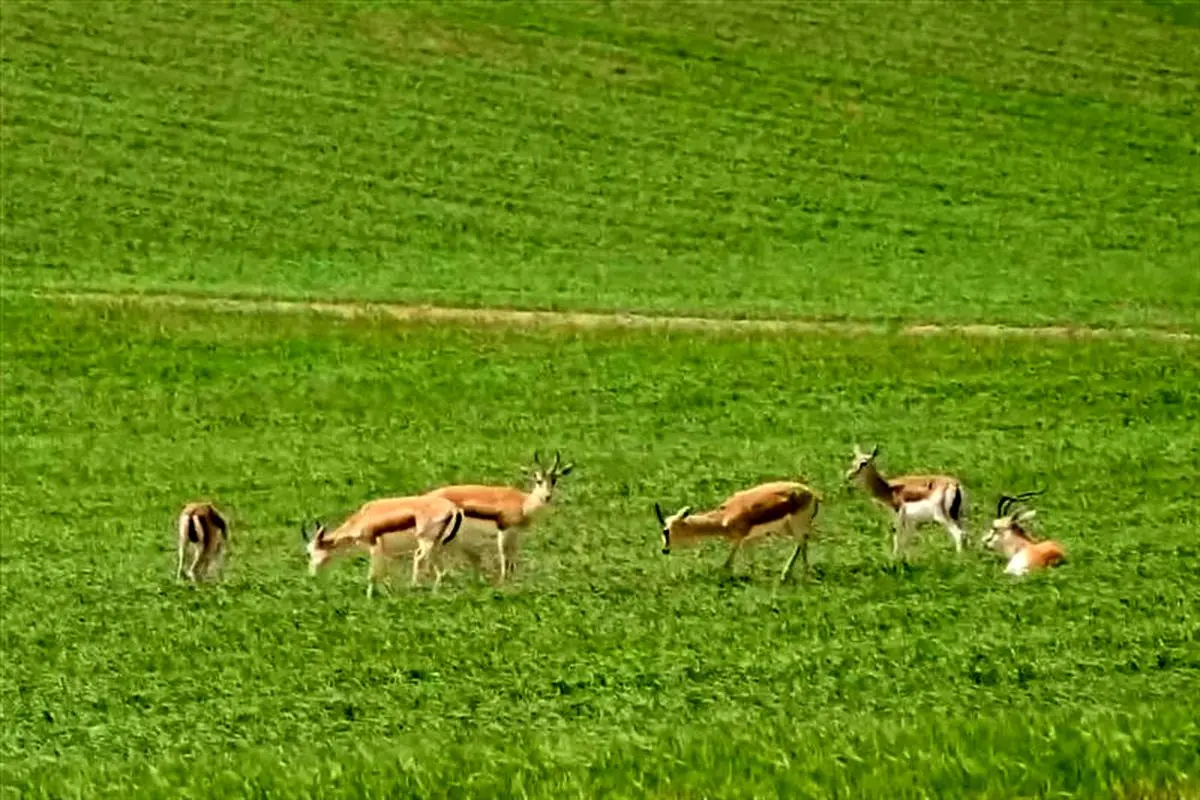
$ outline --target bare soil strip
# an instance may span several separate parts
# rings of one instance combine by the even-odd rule
[[[1200,335],[1152,328],[1112,328],[1073,326],[1012,326],[996,324],[897,324],[828,320],[778,319],[728,319],[685,316],[663,316],[616,312],[525,311],[512,309],[422,306],[372,302],[321,302],[211,297],[168,294],[34,291],[35,296],[77,304],[162,306],[225,313],[316,313],[348,318],[380,317],[409,322],[430,322],[461,325],[517,327],[550,327],[584,329],[635,329],[724,333],[757,332],[781,334],[890,335],[917,336],[948,335],[982,338],[1013,337],[1079,339],[1141,339],[1195,343]]]

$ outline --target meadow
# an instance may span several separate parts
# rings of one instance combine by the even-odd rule
[[[1191,4],[948,4],[933,11],[900,4],[456,3],[129,3],[9,2],[4,10],[3,159],[21,187],[3,195],[7,286],[231,294],[719,315],[1154,326],[1200,330],[1200,213],[1194,190],[1200,182],[1195,99],[1200,92],[1200,24]]]
[[[421,796],[509,793],[740,794],[958,789],[1001,796],[1099,788],[1195,773],[1200,729],[1185,703],[1200,670],[1194,454],[1200,446],[1194,345],[828,338],[714,337],[455,329],[303,316],[193,318],[132,307],[104,309],[23,302],[6,306],[6,365],[3,734],[6,785],[55,792],[236,793],[381,790],[394,784]],[[365,499],[462,480],[521,481],[533,447],[561,449],[580,466],[563,483],[553,513],[527,541],[521,578],[499,590],[460,570],[437,592],[404,588],[374,603],[363,596],[361,561],[309,580],[297,529],[303,520],[344,514]],[[973,534],[987,521],[995,493],[1045,484],[1042,526],[1067,544],[1073,562],[1054,574],[1016,584],[1000,576],[1001,562],[977,548],[957,559],[944,532],[928,530],[906,569],[888,561],[886,519],[839,483],[853,441],[883,442],[887,468],[955,468],[969,486]],[[798,475],[827,494],[812,583],[779,587],[774,580],[787,546],[763,547],[734,582],[720,579],[718,551],[663,556],[651,503],[703,505],[754,481]],[[197,590],[174,584],[171,521],[179,503],[195,494],[213,496],[234,518],[232,569],[225,583]]]
[[[1195,133],[1200,18],[1187,3],[887,4],[59,3],[5,3],[0,66],[3,260],[0,275],[0,797],[925,797],[1200,796],[1200,542],[1200,357],[1198,339],[1157,333],[1200,333],[1200,162]],[[334,523],[366,500],[460,482],[526,483],[534,449],[575,461],[545,518],[526,536],[516,580],[501,588],[459,569],[437,590],[408,588],[404,565],[386,596],[366,599],[362,560],[310,579],[298,529],[316,517]],[[403,322],[376,316],[154,305],[145,293],[881,322],[1137,327],[1127,338],[825,332],[803,334]],[[748,484],[803,479],[824,494],[810,580],[778,584],[787,544],[762,545],[728,579],[719,546],[664,557],[652,504],[709,506]],[[958,557],[941,529],[925,528],[907,562],[891,561],[887,516],[842,480],[854,446],[879,444],[884,472],[951,471],[965,481],[970,549]],[[1066,544],[1068,564],[1018,582],[978,542],[999,494],[1046,486],[1035,529]],[[213,498],[232,518],[231,558],[223,581],[195,588],[174,580],[174,517],[185,500]]]

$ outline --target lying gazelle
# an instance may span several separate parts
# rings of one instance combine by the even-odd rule
[[[534,452],[533,486],[529,492],[507,486],[469,485],[450,485],[432,491],[429,495],[451,501],[465,513],[464,530],[495,537],[499,556],[499,583],[503,583],[514,566],[521,531],[529,525],[550,502],[558,479],[572,472],[573,464],[561,465],[561,455],[556,451],[554,463],[547,470],[540,461],[539,454]],[[462,550],[478,568],[479,562],[478,556],[464,543]]]
[[[669,517],[664,516],[659,504],[655,503],[654,509],[661,526],[664,555],[669,555],[673,545],[694,545],[715,539],[726,539],[732,546],[722,568],[731,573],[735,558],[742,548],[774,534],[782,534],[798,541],[781,574],[781,582],[788,581],[798,556],[802,557],[805,574],[809,572],[808,543],[821,500],[819,494],[802,483],[790,482],[769,482],[733,494],[714,510],[694,515],[690,506],[686,506]]]
[[[184,561],[189,545],[193,550],[193,558],[186,572],[187,579],[196,582],[199,578],[216,576],[223,562],[228,533],[228,524],[215,506],[208,502],[194,502],[186,504],[178,518],[178,555],[177,578],[181,579],[185,577]]]
[[[310,574],[315,575],[336,557],[365,550],[370,556],[367,597],[374,595],[377,582],[386,575],[388,559],[413,550],[412,585],[418,584],[423,563],[428,561],[436,573],[435,588],[439,585],[444,573],[440,557],[442,548],[455,538],[463,521],[463,514],[453,503],[442,498],[426,496],[377,499],[365,504],[334,531],[330,532],[319,522],[311,537],[302,526],[301,535],[310,558]]]
[[[985,536],[982,542],[983,546],[991,549],[1009,558],[1005,573],[1020,577],[1031,571],[1055,566],[1065,561],[1066,555],[1061,544],[1054,540],[1035,541],[1025,524],[1037,514],[1034,510],[1021,508],[1014,513],[1009,513],[1016,504],[1043,493],[1043,491],[1026,492],[1013,497],[1001,494],[992,528]]]
[[[874,462],[879,450],[878,444],[870,453],[863,453],[856,444],[854,458],[845,478],[849,481],[857,483],[871,494],[874,500],[891,511],[893,518],[893,558],[897,557],[908,536],[919,525],[926,522],[936,522],[946,528],[955,544],[956,551],[962,553],[964,532],[960,524],[964,495],[961,483],[957,478],[944,475],[905,475],[886,478],[880,474]]]

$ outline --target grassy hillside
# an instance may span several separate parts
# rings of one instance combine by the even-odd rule
[[[1200,28],[1186,4],[806,4],[563,3],[559,4],[8,3],[3,17],[3,277],[6,287],[96,288],[388,299],[415,302],[930,320],[1139,324],[1200,328],[1200,167],[1195,99],[1200,92]]]
[[[0,373],[0,797],[437,796],[1135,797],[1144,791],[1200,793],[1200,727],[1188,702],[1200,680],[1199,349],[1196,342],[702,333],[467,327],[293,314],[210,312],[36,298],[34,291],[169,292],[747,316],[1157,326],[1200,332],[1199,14],[1192,3],[909,4],[5,2],[0,9]],[[519,483],[535,447],[576,460],[551,513],[527,539],[517,582],[500,590],[459,571],[437,593],[403,588],[369,603],[360,562],[308,579],[296,527],[316,515],[333,522],[367,499],[462,481]],[[1001,492],[1046,485],[1037,529],[1064,542],[1071,561],[1055,573],[1014,583],[979,546],[956,558],[943,531],[926,530],[906,567],[889,562],[886,517],[841,481],[854,443],[881,443],[886,471],[949,470],[965,479],[974,542]],[[708,506],[748,483],[801,477],[825,493],[813,582],[781,588],[774,580],[787,546],[764,545],[731,581],[717,576],[720,548],[662,557],[652,504]],[[198,590],[175,583],[171,524],[181,502],[211,496],[234,520],[229,579]]]
[[[1151,785],[1197,775],[1200,728],[1185,703],[1200,676],[1194,452],[1200,447],[1194,347],[1109,343],[671,336],[463,330],[298,316],[191,318],[176,313],[6,302],[5,380],[0,676],[0,757],[6,789],[83,795],[200,797],[221,794],[476,796],[484,794],[671,796],[841,794],[892,797],[942,792],[1002,797]],[[498,592],[459,571],[438,593],[405,590],[371,603],[363,595],[364,563],[345,564],[309,581],[296,532],[301,519],[338,516],[367,498],[461,480],[519,481],[532,447],[560,448],[577,463],[543,528],[528,536],[520,581]],[[1015,584],[977,547],[957,560],[941,530],[922,536],[906,571],[888,565],[885,520],[861,495],[844,493],[838,480],[852,442],[882,441],[888,469],[953,469],[966,479],[976,535],[999,491],[1047,485],[1039,530],[1065,542],[1073,561],[1055,574]],[[720,549],[662,557],[651,503],[706,505],[753,480],[802,475],[827,494],[814,583],[781,588],[773,580],[787,549],[765,546],[730,584],[717,579]],[[172,583],[171,518],[183,499],[213,495],[234,514],[233,555],[228,582],[196,592]],[[901,354],[927,366],[920,375],[902,367]]]

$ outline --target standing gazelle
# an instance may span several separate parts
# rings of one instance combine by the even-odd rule
[[[495,536],[499,558],[499,583],[503,583],[513,567],[519,544],[520,531],[531,523],[541,510],[550,503],[557,481],[572,471],[574,464],[561,465],[561,455],[556,451],[554,462],[547,470],[540,461],[539,454],[534,452],[533,486],[529,492],[507,486],[471,485],[450,485],[431,491],[429,495],[451,501],[465,513],[464,529]],[[478,566],[478,558],[464,543],[463,550]]]
[[[227,522],[213,504],[206,502],[193,502],[185,505],[178,518],[178,554],[177,577],[181,579],[185,576],[184,562],[188,545],[192,546],[194,553],[191,563],[186,572],[186,577],[195,583],[199,578],[216,576],[223,562],[228,532]]]
[[[413,548],[412,584],[418,584],[422,564],[428,559],[436,574],[435,589],[444,574],[440,560],[440,549],[455,538],[463,521],[463,514],[454,504],[445,499],[426,496],[415,496],[375,500],[365,504],[334,531],[330,532],[320,522],[310,538],[302,526],[301,531],[310,559],[310,574],[315,575],[335,557],[365,549],[370,555],[367,596],[374,594],[377,581],[385,575],[389,557]]]
[[[954,542],[957,553],[962,552],[964,532],[960,524],[964,495],[961,483],[957,478],[944,475],[905,475],[886,478],[880,474],[874,462],[879,450],[878,444],[870,453],[865,453],[855,444],[853,461],[845,476],[848,481],[856,482],[870,493],[875,501],[893,513],[893,558],[898,556],[910,533],[919,525],[926,522],[936,522],[945,528]]]
[[[798,556],[802,557],[805,574],[809,573],[808,542],[821,499],[818,493],[802,483],[780,481],[765,483],[733,494],[714,510],[694,515],[688,505],[666,518],[657,502],[653,508],[661,525],[664,555],[670,555],[672,545],[691,545],[714,539],[725,539],[732,546],[722,569],[732,573],[735,557],[742,548],[773,534],[783,534],[797,540],[797,545],[781,574],[781,583],[788,580]]]
[[[1054,540],[1035,541],[1025,524],[1037,514],[1035,510],[1022,508],[1013,513],[1009,513],[1016,504],[1043,493],[1043,491],[1024,492],[1014,497],[1001,494],[992,528],[985,536],[982,542],[983,546],[991,549],[1009,558],[1005,573],[1016,576],[1023,576],[1030,571],[1055,566],[1065,561],[1066,555],[1061,544]]]

